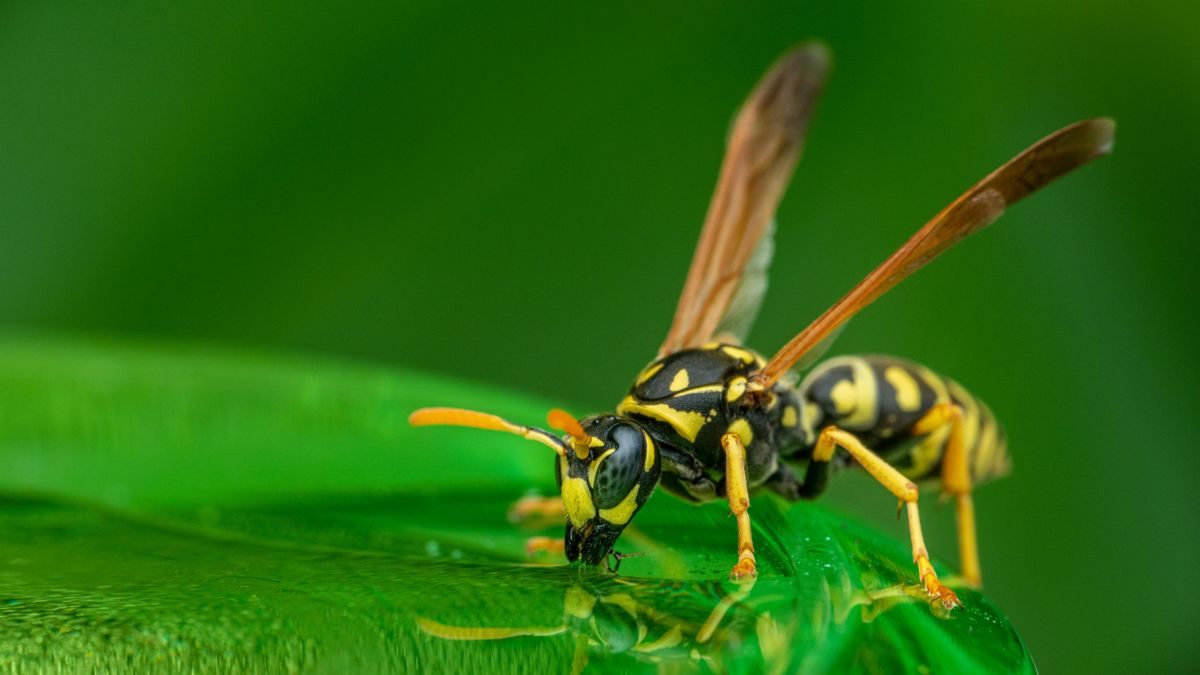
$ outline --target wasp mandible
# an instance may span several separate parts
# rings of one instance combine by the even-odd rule
[[[751,493],[769,490],[789,500],[816,498],[824,491],[831,468],[856,464],[865,469],[906,507],[913,555],[920,581],[931,597],[949,609],[961,605],[955,593],[940,582],[929,560],[919,518],[917,482],[930,478],[955,500],[962,575],[972,585],[980,585],[972,488],[1010,470],[1004,434],[988,408],[956,383],[912,362],[881,356],[844,356],[817,365],[800,382],[794,373],[820,354],[848,319],[957,242],[995,221],[1009,206],[1061,176],[1110,151],[1116,124],[1109,118],[1095,118],[1071,124],[1042,139],[982,179],[934,217],[850,291],[767,360],[742,344],[763,298],[773,245],[774,212],[789,182],[828,69],[829,51],[820,43],[806,43],[785,54],[764,76],[739,111],[728,139],[724,162],[674,318],[656,359],[642,370],[615,412],[577,420],[563,410],[550,411],[548,425],[565,436],[477,412],[448,408],[421,409],[410,416],[413,425],[454,425],[510,432],[547,445],[557,454],[557,477],[567,524],[563,544],[567,559],[598,565],[657,486],[694,503],[726,499],[737,522],[737,559],[730,576],[737,581],[757,575],[749,511]]]

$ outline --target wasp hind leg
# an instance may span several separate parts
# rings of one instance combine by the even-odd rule
[[[907,508],[909,529],[914,561],[917,565],[920,579],[926,591],[948,609],[962,605],[956,594],[941,583],[930,562],[921,527],[918,504],[919,491],[916,485],[888,463],[866,447],[854,434],[834,426],[825,428],[821,433],[813,453],[813,461],[818,462],[830,462],[837,446],[843,448],[879,482],[901,501]]]
[[[722,436],[721,441],[726,457],[726,468],[725,477],[727,498],[731,509],[737,520],[738,538],[738,559],[730,574],[730,578],[735,581],[746,581],[754,579],[757,573],[750,521],[748,510],[750,506],[748,484],[746,474],[746,452],[741,438],[735,433],[727,433]]]
[[[774,474],[773,473],[762,486],[772,491],[789,501],[812,500],[820,496],[826,489],[830,472],[830,462],[809,462],[805,472],[803,481],[797,478],[796,474],[788,465],[781,463]]]
[[[954,497],[959,547],[960,568],[963,579],[970,585],[977,588],[982,584],[981,571],[977,543],[977,534],[972,495],[973,485],[968,466],[968,460],[964,438],[961,408],[955,404],[943,402],[932,407],[912,428],[911,433],[915,436],[931,434],[943,428],[949,427],[940,480],[943,493]]]

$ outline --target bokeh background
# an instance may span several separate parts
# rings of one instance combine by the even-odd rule
[[[1075,119],[1106,113],[1120,122],[1115,153],[1030,199],[854,320],[833,351],[905,354],[961,381],[992,406],[1009,430],[1017,471],[977,495],[987,592],[1011,617],[1045,672],[1136,672],[1197,668],[1194,617],[1200,598],[1200,458],[1192,429],[1197,398],[1197,158],[1200,154],[1200,53],[1195,38],[1200,12],[1190,3],[1047,3],[1028,0],[992,6],[766,2],[653,7],[609,3],[597,10],[542,6],[485,8],[413,3],[212,6],[209,2],[7,3],[0,7],[0,317],[5,332],[130,336],[347,357],[475,380],[553,398],[581,413],[613,405],[666,331],[713,183],[730,114],[769,62],[800,38],[820,37],[835,51],[835,71],[780,219],[772,286],[752,342],[766,352],[779,346],[961,190],[1032,141]],[[845,475],[829,497],[840,508],[903,538],[891,499],[865,480]],[[925,516],[934,553],[954,560],[952,513],[947,509]]]

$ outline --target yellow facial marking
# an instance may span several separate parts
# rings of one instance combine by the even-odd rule
[[[652,418],[670,424],[680,436],[689,441],[695,441],[696,436],[705,423],[705,417],[701,413],[676,410],[665,404],[643,404],[635,400],[632,396],[628,396],[617,406],[617,415],[627,415],[636,414]]]
[[[725,397],[727,402],[734,402],[740,399],[746,390],[747,383],[747,379],[743,377],[737,377],[729,382]]]
[[[609,449],[591,462],[588,468],[588,483],[593,486],[595,485],[596,475],[603,460],[615,452],[615,449]]]
[[[643,430],[643,434],[646,450],[646,455],[644,463],[644,470],[648,472],[652,467],[655,460],[655,454],[656,450],[654,442],[648,434]]]
[[[798,422],[798,414],[796,408],[790,405],[785,407],[781,418],[781,422],[784,427],[791,428],[796,426]]]
[[[670,392],[678,392],[687,388],[689,384],[689,375],[687,369],[680,369],[673,378],[669,386]]]
[[[919,410],[921,401],[920,392],[917,382],[906,370],[898,366],[889,366],[884,371],[884,377],[895,390],[897,404],[902,411],[911,412]]]
[[[651,378],[662,369],[664,364],[661,361],[648,367],[640,373],[636,380],[636,385],[641,385]]]
[[[562,498],[567,517],[574,527],[581,528],[597,514],[587,484],[582,478],[568,477],[563,480],[562,489]]]
[[[599,510],[600,516],[606,521],[615,525],[624,525],[630,520],[637,507],[637,496],[640,486],[636,484],[626,497],[618,504],[611,508]]]
[[[738,419],[729,426],[728,432],[735,434],[739,437],[744,447],[749,447],[753,440],[753,433],[747,420],[743,419]]]
[[[756,361],[756,356],[748,350],[731,346],[723,346],[721,350],[728,355],[732,357],[740,360],[747,364],[754,364]]]

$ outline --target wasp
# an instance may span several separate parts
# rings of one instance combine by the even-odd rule
[[[712,672],[728,672],[727,658],[733,653],[746,654],[747,643],[756,638],[761,672],[787,672],[796,643],[802,641],[794,633],[799,627],[779,623],[772,616],[772,603],[763,597],[748,602],[754,584],[739,584],[729,591],[704,584],[691,587],[674,582],[614,578],[603,583],[581,579],[565,587],[562,620],[556,625],[448,625],[428,616],[418,616],[415,623],[424,634],[447,641],[492,641],[523,637],[557,637],[565,634],[575,637],[572,673],[582,672],[592,650],[605,655],[624,654],[646,663],[686,665],[706,664]],[[827,585],[830,611],[805,628],[817,637],[833,626],[843,626],[853,617],[865,624],[896,607],[924,600],[924,591],[910,584],[897,584],[873,590],[853,589],[844,570],[840,582]],[[503,615],[511,621],[512,613],[504,610]],[[482,603],[480,607],[504,607]]]
[[[720,663],[722,652],[754,619],[746,615],[746,607],[740,604],[752,590],[752,586],[743,584],[721,597],[713,607],[701,609],[676,585],[654,585],[617,579],[609,587],[601,588],[576,583],[567,587],[564,595],[562,622],[556,626],[459,626],[447,625],[428,617],[417,617],[418,628],[427,635],[446,640],[461,641],[499,640],[517,637],[548,637],[568,634],[576,638],[572,673],[582,672],[592,647],[605,654],[627,654],[637,660],[655,663]],[[787,659],[788,654],[763,653],[764,661]],[[776,631],[780,628],[767,616],[757,619]],[[731,612],[738,627],[721,626]],[[678,615],[677,610],[686,610],[686,615]],[[858,600],[866,606],[872,600]],[[669,606],[663,599],[670,596]]]
[[[789,183],[829,68],[829,52],[821,43],[805,43],[782,55],[754,88],[734,119],[719,177],[672,323],[655,359],[642,370],[614,412],[578,420],[560,409],[549,412],[548,425],[564,435],[482,413],[451,408],[427,408],[410,415],[412,425],[453,425],[510,432],[544,444],[556,453],[556,472],[566,524],[563,546],[567,559],[595,565],[608,558],[618,537],[658,486],[692,503],[726,499],[737,523],[737,558],[729,577],[736,581],[752,579],[757,572],[749,509],[752,494],[770,491],[788,500],[814,499],[824,491],[832,469],[860,465],[894,496],[905,510],[917,576],[931,600],[951,609],[961,605],[957,595],[940,581],[930,562],[920,523],[918,483],[935,481],[955,505],[962,577],[973,587],[981,584],[972,493],[974,487],[1008,472],[1010,465],[1004,433],[988,407],[953,381],[915,363],[886,356],[846,356],[819,363],[802,379],[796,374],[819,357],[846,321],[948,248],[996,220],[1011,205],[1063,175],[1111,151],[1116,124],[1109,118],[1087,119],[1065,127],[1040,140],[979,181],[942,210],[847,293],[768,359],[742,344],[763,299],[773,247],[774,213]]]

